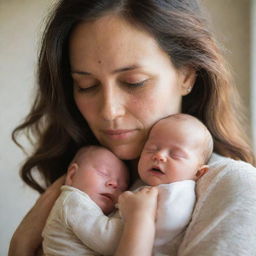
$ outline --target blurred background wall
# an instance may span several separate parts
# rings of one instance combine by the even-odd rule
[[[254,148],[254,152],[256,152],[256,99],[255,101],[256,95],[256,0],[251,0],[251,18],[250,16],[251,22],[251,50],[250,54],[251,58],[251,68],[250,66],[251,73],[250,78],[251,76],[250,91],[250,95],[251,102],[250,100],[251,112],[251,119],[252,135],[252,139]]]
[[[11,132],[17,124],[21,121],[28,111],[31,105],[33,97],[33,90],[35,82],[35,69],[37,52],[39,40],[43,27],[43,21],[54,0],[0,0],[0,107],[1,111],[0,118],[0,179],[1,183],[0,190],[0,255],[7,255],[10,238],[15,229],[22,218],[34,203],[38,194],[27,187],[21,180],[18,175],[18,171],[20,164],[24,161],[25,155],[14,144],[11,140]],[[248,117],[248,131],[255,131],[256,127],[255,111],[256,107],[251,99],[253,94],[256,96],[255,90],[256,74],[252,72],[256,49],[252,50],[252,46],[253,36],[252,31],[256,29],[255,20],[252,16],[252,7],[255,11],[255,0],[202,0],[207,8],[213,28],[223,48],[235,78],[236,83],[246,108],[246,113]],[[254,128],[250,125],[254,122]],[[254,28],[252,25],[254,21]]]
[[[21,122],[25,115],[29,110],[32,102],[33,94],[33,89],[35,82],[35,71],[37,51],[39,38],[41,33],[43,20],[51,4],[51,0],[0,0],[0,183],[0,255],[7,255],[7,253],[11,236],[18,224],[34,203],[38,195],[22,182],[18,174],[19,167],[24,160],[25,156],[17,146],[11,140],[11,132],[17,124]]]
[[[251,92],[250,88],[251,78],[251,55],[252,57],[251,42],[252,37],[251,28],[251,9],[253,4],[251,0],[202,0],[210,17],[210,23],[218,41],[228,62],[231,71],[245,107],[245,114],[249,121],[246,125],[249,133],[252,134],[252,127],[250,121],[251,121],[252,111],[250,104],[250,100]]]

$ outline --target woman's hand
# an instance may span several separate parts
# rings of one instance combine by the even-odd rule
[[[60,187],[64,184],[65,180],[65,176],[62,176],[55,181],[39,198],[36,203],[33,207],[24,218],[16,230],[14,234],[10,243],[9,251],[8,255],[11,256],[34,256],[40,247],[42,242],[41,234],[48,216],[52,207],[60,193]]]
[[[136,192],[132,192],[128,191],[123,193],[119,198],[118,202],[120,211],[124,219],[124,228],[123,233],[116,251],[115,256],[152,256],[152,251],[155,233],[155,220],[157,205],[157,198],[158,192],[157,188],[153,187],[146,187]]]

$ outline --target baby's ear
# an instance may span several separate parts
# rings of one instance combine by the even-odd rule
[[[66,185],[72,186],[73,182],[74,175],[75,175],[78,169],[78,164],[76,163],[72,163],[68,168],[67,175],[66,179],[65,184]]]
[[[209,166],[208,165],[204,165],[200,167],[197,171],[195,177],[196,175],[196,180],[197,180],[203,176],[209,169]]]

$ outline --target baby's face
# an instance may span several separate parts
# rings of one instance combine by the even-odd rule
[[[169,119],[161,121],[154,126],[151,131],[148,139],[144,147],[139,161],[138,170],[141,179],[147,184],[152,186],[190,179],[195,179],[197,171],[201,164],[200,148],[201,144],[201,132],[192,125],[189,127],[182,122],[178,122],[174,120],[167,120]]]
[[[100,149],[91,149],[87,152],[85,154],[84,160],[78,164],[78,169],[75,174],[72,180],[72,186],[77,188],[87,193],[90,197],[102,210],[105,214],[109,214],[113,210],[116,203],[120,194],[128,188],[128,182],[129,178],[127,169],[123,162],[117,158],[114,154],[109,151],[105,149]]]

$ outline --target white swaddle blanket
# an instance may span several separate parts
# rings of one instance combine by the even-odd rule
[[[43,245],[46,255],[113,255],[117,247],[119,239],[121,235],[123,224],[118,212],[112,217],[108,217],[103,214],[101,210],[84,192],[68,186],[62,186],[63,193],[57,201],[50,215],[43,233],[44,241]],[[195,201],[195,182],[191,180],[187,180],[176,183],[159,185],[159,193],[157,214],[156,227],[156,238],[154,246],[154,255],[163,255],[167,253],[173,239],[181,232],[182,232],[189,222],[193,209]]]
[[[189,222],[191,218],[194,206],[196,201],[195,188],[195,181],[191,180],[183,180],[185,181],[176,182],[169,184],[163,184],[158,186],[159,193],[158,200],[158,204],[156,220],[156,236],[153,250],[155,255],[169,255],[173,239],[178,235],[183,231],[184,231]]]

